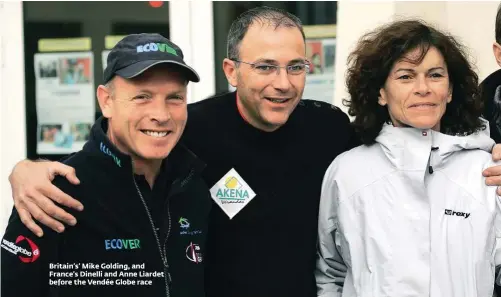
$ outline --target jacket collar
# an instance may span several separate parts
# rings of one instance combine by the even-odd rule
[[[108,121],[105,117],[100,117],[95,122],[91,130],[89,141],[84,145],[83,150],[94,155],[98,155],[102,156],[101,161],[104,168],[115,171],[120,174],[125,174],[132,176],[133,169],[132,160],[130,156],[120,151],[109,139],[107,135]],[[190,174],[200,173],[206,166],[196,155],[179,142],[171,152],[167,158],[163,163],[162,170],[164,170],[168,161],[174,169],[173,171],[177,178],[188,176]]]
[[[430,162],[430,165],[438,167],[444,164],[453,153],[462,150],[470,150],[477,149],[486,151],[490,153],[495,143],[489,136],[489,127],[488,122],[483,121],[487,128],[479,132],[471,134],[467,136],[456,136],[448,135],[428,129],[424,130],[420,129],[395,127],[390,124],[385,124],[382,130],[376,140],[381,146],[384,153],[396,168],[404,170],[415,170],[424,171],[428,165],[431,152],[434,151],[433,158]]]

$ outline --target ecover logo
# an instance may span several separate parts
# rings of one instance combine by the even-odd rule
[[[174,49],[167,44],[163,43],[150,43],[146,44],[137,46],[137,51],[138,53],[143,52],[154,52],[158,51],[163,52],[170,53],[177,56],[178,55],[175,49]]]

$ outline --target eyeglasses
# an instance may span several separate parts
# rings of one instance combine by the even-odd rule
[[[261,63],[253,63],[241,61],[242,60],[231,59],[232,61],[245,64],[250,65],[255,72],[261,75],[269,75],[273,73],[280,74],[280,68],[284,68],[289,75],[300,75],[304,73],[309,71],[310,66],[308,61],[301,62],[290,65],[285,66],[281,66],[265,63],[259,62]]]

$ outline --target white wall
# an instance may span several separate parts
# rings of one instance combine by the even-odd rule
[[[475,65],[480,79],[484,78],[498,68],[492,53],[492,44],[494,40],[494,26],[497,9],[499,2],[482,2],[478,1],[458,2],[436,2],[428,1],[414,2],[408,1],[384,2],[339,1],[338,7],[336,64],[334,104],[346,111],[347,110],[342,104],[342,99],[348,98],[345,85],[346,62],[349,54],[356,42],[363,34],[388,21],[409,17],[417,17],[453,34],[469,48],[472,60]]]
[[[26,158],[26,150],[25,103],[23,35],[22,22],[22,2],[0,2],[0,196],[0,237],[3,236],[11,210],[13,204],[10,185],[8,181],[8,177],[14,164],[22,159]]]
[[[482,2],[447,2],[447,29],[453,34],[461,39],[471,50],[472,56],[474,57],[478,71],[479,79],[482,80],[494,71],[498,69],[499,67],[495,60],[492,49],[492,45],[495,39],[495,21],[498,5],[501,3],[496,1],[486,2]]]
[[[369,29],[383,24],[393,18],[395,2],[363,2],[339,1],[337,9],[337,24],[336,28],[337,32],[335,66],[335,85],[334,104],[345,111],[347,110],[342,103],[342,99],[349,99],[348,94],[346,91],[345,76],[347,67],[346,62],[349,54],[353,49],[359,38]]]
[[[215,77],[214,73],[215,65],[214,58],[213,6],[211,1],[202,0],[197,2],[187,1],[173,1],[169,2],[170,35],[171,40],[181,47],[185,56],[185,62],[191,66],[197,71],[201,78],[200,82],[196,83],[190,83],[188,91],[188,102],[190,103],[202,100],[215,94]]]

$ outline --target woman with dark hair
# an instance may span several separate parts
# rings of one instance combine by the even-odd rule
[[[337,157],[326,172],[322,188],[319,221],[319,255],[316,272],[318,296],[378,297],[397,296],[484,297],[493,295],[495,267],[501,263],[501,252],[496,246],[501,233],[500,203],[495,187],[487,187],[480,176],[481,172],[492,164],[490,152],[495,142],[489,138],[488,124],[480,118],[482,106],[478,88],[478,78],[468,61],[463,46],[452,37],[420,21],[408,20],[393,22],[362,37],[348,61],[347,84],[351,99],[346,102],[350,115],[355,117],[353,123],[364,144]]]

